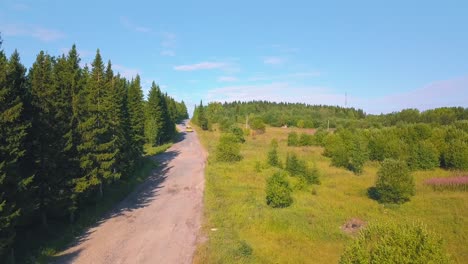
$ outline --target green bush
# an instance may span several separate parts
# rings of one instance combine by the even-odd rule
[[[410,154],[408,158],[408,165],[411,169],[416,170],[429,170],[440,166],[439,159],[439,154],[436,148],[431,142],[427,141],[423,141],[417,143],[411,147]]]
[[[267,163],[269,165],[275,167],[281,168],[282,166],[281,162],[279,159],[277,148],[278,148],[278,143],[276,139],[272,139],[270,145],[270,151],[268,152]]]
[[[305,160],[302,160],[298,159],[296,154],[292,153],[287,155],[285,168],[287,172],[289,172],[291,176],[297,176],[304,179],[308,184],[320,184],[319,177],[319,173],[317,167],[309,168],[307,165]]]
[[[237,126],[233,125],[232,127],[231,125],[230,132],[234,135],[235,135],[238,141],[238,142],[243,143],[245,142],[244,134],[242,129]]]
[[[240,145],[238,142],[238,138],[234,135],[230,133],[226,133],[226,134],[221,135],[219,142],[216,148],[216,159],[217,161],[228,162],[232,162],[239,161],[243,158],[242,157],[240,153]]]
[[[353,138],[352,142],[349,142],[350,148],[348,152],[349,154],[348,166],[347,164],[348,169],[356,174],[361,174],[363,170],[363,167],[365,163],[368,159],[368,151],[367,142],[364,138],[363,136],[357,135]]]
[[[314,142],[313,141],[313,136],[305,133],[302,133],[300,136],[299,141],[299,145],[302,146],[312,146]]]
[[[250,128],[258,133],[258,132],[263,133],[265,132],[266,128],[266,127],[262,119],[258,117],[253,117],[249,122]]]
[[[455,140],[450,143],[448,148],[444,155],[445,165],[446,167],[451,169],[468,170],[468,142],[465,140]]]
[[[287,207],[291,205],[293,201],[291,194],[292,194],[292,189],[289,184],[285,176],[281,172],[277,172],[267,179],[266,190],[266,202],[270,207],[277,208],[282,208]]]
[[[374,195],[377,200],[382,203],[395,203],[400,204],[409,201],[411,196],[413,196],[415,192],[414,189],[415,187],[413,178],[405,162],[397,160],[390,159],[386,159],[382,164],[380,169],[378,170],[376,183]]]
[[[295,132],[290,132],[288,135],[288,140],[287,142],[288,146],[298,146],[298,142],[299,142],[297,133]]]
[[[408,263],[421,264],[431,263],[438,264],[451,263],[443,248],[443,242],[440,237],[428,231],[425,226],[421,224],[378,223],[372,224],[361,230],[358,236],[346,249],[339,262],[341,264],[370,263],[380,264],[395,263],[404,264]]]

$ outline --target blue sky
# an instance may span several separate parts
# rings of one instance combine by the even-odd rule
[[[105,60],[111,59],[115,70],[130,78],[138,73],[142,78],[145,92],[153,80],[178,100],[184,100],[190,108],[201,99],[205,102],[259,99],[320,104],[344,105],[347,92],[349,106],[361,108],[370,113],[388,112],[410,107],[424,109],[445,106],[468,106],[468,1],[228,1],[107,1],[61,1],[46,0],[22,1],[0,0],[0,31],[4,41],[3,48],[8,55],[17,47],[25,64],[30,67],[40,49],[56,56],[66,51],[75,43],[81,55],[83,64],[91,62],[98,47]]]

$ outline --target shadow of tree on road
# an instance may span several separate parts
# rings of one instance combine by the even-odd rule
[[[158,163],[158,167],[152,171],[150,176],[142,183],[137,186],[125,199],[120,202],[111,210],[92,226],[86,229],[84,233],[75,239],[73,243],[68,248],[76,246],[88,240],[91,234],[103,223],[113,218],[121,216],[138,209],[148,206],[158,195],[159,190],[164,187],[163,183],[167,177],[168,172],[173,167],[169,166],[171,161],[177,157],[180,153],[179,151],[169,150],[151,158]],[[51,262],[56,263],[72,263],[75,258],[79,255],[82,249],[76,249],[76,250],[54,257]],[[179,135],[178,142],[184,139],[186,135]]]

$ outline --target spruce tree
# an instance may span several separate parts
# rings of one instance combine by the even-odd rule
[[[106,89],[106,77],[104,74],[104,66],[98,49],[95,59],[92,64],[92,69],[87,83],[85,88],[86,106],[85,117],[79,126],[81,134],[81,143],[78,147],[80,154],[80,165],[83,171],[84,175],[77,180],[75,188],[76,192],[82,192],[97,186],[99,191],[99,196],[103,197],[103,185],[119,176],[114,169],[117,152],[114,147],[116,140],[112,135],[110,118],[112,118],[109,100],[109,93]]]
[[[61,120],[62,114],[60,100],[60,91],[57,85],[56,77],[54,73],[55,59],[41,51],[37,57],[35,62],[29,73],[32,106],[33,110],[32,115],[32,133],[33,145],[32,152],[35,164],[35,169],[34,186],[37,191],[35,195],[37,199],[38,208],[40,212],[43,226],[47,227],[47,218],[48,212],[51,207],[56,206],[57,201],[62,198],[61,191],[64,187],[66,179],[65,180],[61,172],[63,133],[64,128]]]
[[[1,49],[0,52],[0,262],[8,250],[13,253],[11,246],[15,237],[15,225],[21,213],[20,202],[23,200],[22,193],[29,184],[33,177],[24,177],[24,167],[25,165],[24,158],[26,154],[26,142],[27,134],[30,124],[25,115],[24,106],[24,101],[26,93],[25,84],[25,75],[26,69],[20,64],[19,55],[15,50],[9,62]]]
[[[144,128],[145,117],[144,112],[143,96],[143,92],[140,83],[140,78],[138,74],[135,79],[131,83],[127,95],[127,101],[129,121],[130,128],[129,133],[130,138],[131,142],[130,146],[132,147],[132,160],[138,160],[142,156],[143,152],[143,147],[145,139]]]
[[[159,145],[164,143],[170,140],[175,133],[173,120],[172,122],[169,111],[167,107],[166,101],[168,97],[163,95],[159,87],[153,82],[148,96],[148,101],[146,105],[146,116],[145,135],[148,143],[152,145]]]

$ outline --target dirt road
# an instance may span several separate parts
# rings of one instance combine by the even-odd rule
[[[155,170],[152,176],[123,201],[96,226],[90,229],[72,246],[58,256],[56,263],[110,263],[114,264],[123,263],[191,263],[194,252],[201,223],[204,182],[204,170],[206,155],[200,144],[195,132],[191,133],[183,133],[182,140],[173,145],[169,150],[155,158],[161,165],[159,169]]]

